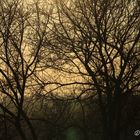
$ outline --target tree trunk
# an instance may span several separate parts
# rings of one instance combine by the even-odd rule
[[[24,133],[20,124],[20,122],[16,122],[15,125],[16,128],[19,133],[20,136],[22,140],[27,140],[25,133]]]
[[[104,118],[103,123],[102,121],[103,127],[103,138],[101,139],[106,140],[120,140],[120,129],[121,109],[120,104],[117,100],[115,103],[110,104],[110,106],[108,110],[109,111],[105,113],[107,114],[103,114],[105,115]]]
[[[32,124],[26,114],[22,111],[22,115],[28,126],[32,136],[33,140],[38,140],[38,139],[36,135],[35,131],[32,125]]]

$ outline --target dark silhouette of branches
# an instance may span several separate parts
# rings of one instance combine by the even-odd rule
[[[4,139],[7,140],[11,135],[8,129],[18,132],[17,136],[24,140],[32,139],[35,140],[40,139],[41,136],[35,133],[40,132],[37,127],[38,123],[42,126],[41,131],[46,130],[47,139],[66,139],[65,129],[75,127],[82,131],[85,139],[90,139],[89,132],[97,132],[103,140],[120,140],[122,134],[121,130],[125,127],[127,123],[123,122],[125,114],[126,104],[130,102],[129,100],[139,94],[140,86],[140,79],[139,75],[140,69],[140,50],[139,46],[140,40],[140,15],[140,6],[138,0],[80,0],[64,1],[58,0],[50,2],[35,1],[27,3],[23,0],[4,0],[0,2],[0,97],[0,119],[2,126]],[[99,122],[98,133],[95,129]]]
[[[64,71],[68,73],[79,74],[79,76],[83,77],[92,89],[91,94],[98,94],[98,101],[102,115],[103,135],[103,139],[110,140],[119,140],[120,138],[121,111],[122,105],[122,96],[128,96],[138,94],[140,81],[139,76],[139,70],[140,66],[139,53],[140,29],[139,22],[140,22],[139,11],[139,6],[137,1],[125,1],[121,0],[117,1],[113,0],[80,0],[76,1],[73,1],[68,4],[57,0],[56,6],[57,8],[56,17],[53,23],[52,28],[53,40],[48,40],[52,47],[52,51],[54,52],[54,58],[56,63],[52,64],[58,69]]]
[[[32,139],[37,140],[37,136],[30,120],[24,109],[24,99],[26,95],[30,92],[27,85],[32,86],[32,82],[34,84],[35,81],[31,81],[33,75],[35,75],[39,62],[39,57],[45,36],[46,36],[45,28],[47,28],[48,21],[42,25],[40,25],[40,15],[39,7],[38,3],[34,4],[32,8],[31,7],[29,12],[27,5],[24,1],[17,0],[11,1],[5,0],[0,2],[0,59],[0,86],[1,102],[0,100],[1,117],[7,116],[7,118],[12,118],[12,122],[16,128],[20,135],[23,140]],[[29,130],[31,138],[26,136],[28,135],[24,131],[23,124],[22,120],[24,120]],[[43,32],[41,28],[43,28]],[[49,20],[49,13],[48,18]]]

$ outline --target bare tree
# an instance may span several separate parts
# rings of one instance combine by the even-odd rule
[[[125,0],[80,0],[75,0],[77,1],[72,1],[66,4],[65,2],[57,1],[56,4],[56,12],[53,19],[51,28],[53,39],[47,39],[51,47],[51,51],[55,54],[51,57],[56,61],[53,61],[53,67],[69,74],[74,74],[78,75],[83,79],[81,83],[79,81],[75,81],[75,84],[81,84],[84,87],[80,95],[83,95],[84,93],[88,93],[92,96],[97,95],[98,97],[98,103],[102,114],[102,118],[103,140],[120,140],[120,132],[123,102],[123,97],[132,96],[130,95],[139,94],[140,79],[139,75],[140,61],[139,53],[140,54],[139,46],[140,38],[140,25],[139,27],[140,18],[139,14],[140,12],[140,8],[137,1]]]
[[[41,19],[39,6],[38,2],[31,5],[27,5],[24,1],[16,0],[12,1],[8,0],[4,0],[0,2],[0,97],[1,95],[0,104],[0,111],[1,109],[0,115],[8,121],[15,125],[16,129],[19,133],[22,139],[25,140],[30,139],[37,140],[37,137],[31,121],[24,107],[26,103],[24,98],[33,94],[31,88],[35,87],[38,76],[37,73],[40,61],[39,62],[39,57],[41,52],[44,39],[46,35],[47,30],[46,30],[49,18],[47,11],[44,11],[45,16],[48,16],[48,18],[44,20],[47,22],[40,23]],[[25,130],[24,124],[26,124],[28,128],[29,132],[29,137],[28,134]]]

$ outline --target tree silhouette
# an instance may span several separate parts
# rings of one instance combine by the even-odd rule
[[[57,11],[54,17],[54,21],[52,23],[52,28],[53,40],[48,40],[49,44],[52,46],[52,50],[56,59],[56,66],[60,71],[64,71],[70,74],[76,74],[82,77],[84,82],[79,84],[84,86],[87,85],[81,92],[80,96],[86,93],[90,93],[91,97],[97,94],[98,98],[98,102],[102,115],[102,119],[103,139],[108,140],[120,140],[120,130],[122,113],[123,103],[123,96],[130,96],[139,93],[140,80],[139,73],[140,63],[139,56],[140,28],[139,24],[140,20],[139,13],[139,6],[137,1],[121,0],[118,1],[114,0],[79,0],[77,1],[72,1],[67,4],[65,2],[57,1],[56,4]],[[74,83],[78,85],[78,81]]]
[[[39,63],[39,57],[41,50],[45,34],[41,29],[40,20],[41,17],[39,15],[40,11],[38,11],[39,6],[38,3],[34,3],[31,7],[27,5],[24,1],[16,0],[13,1],[5,0],[0,2],[0,94],[1,98],[0,103],[0,110],[1,108],[0,116],[15,126],[21,137],[24,140],[30,139],[37,140],[37,135],[36,137],[35,131],[29,118],[24,107],[25,105],[25,97],[30,96],[32,91],[29,91],[36,83],[37,76],[35,72],[37,72]],[[26,124],[30,136],[27,136],[24,125]],[[47,25],[47,21],[43,25],[44,30]],[[5,133],[7,131],[5,128]]]

